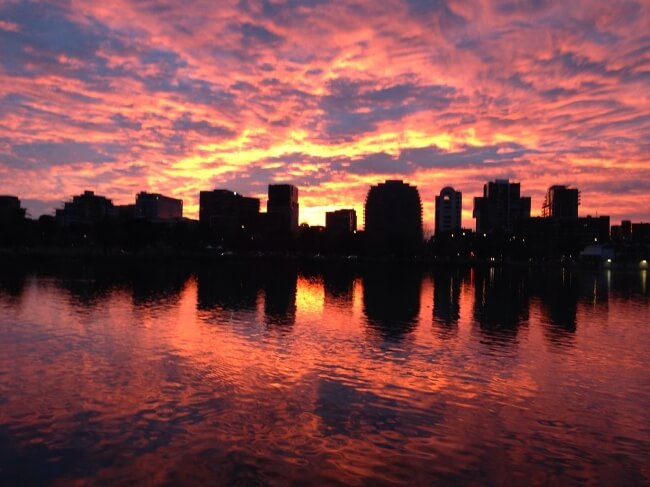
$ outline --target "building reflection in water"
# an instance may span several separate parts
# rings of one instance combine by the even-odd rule
[[[363,273],[362,277],[363,291],[363,307],[369,328],[378,333],[385,341],[400,341],[415,328],[420,310],[420,298],[422,282],[422,272],[416,269],[399,269],[390,267],[385,269],[369,270]]]
[[[352,308],[354,300],[354,273],[349,267],[343,268],[328,268],[323,270],[323,278],[325,297],[324,299],[326,307],[334,306],[338,308]]]
[[[126,286],[128,281],[121,276],[114,276],[98,275],[93,272],[84,272],[84,274],[71,276],[67,275],[56,281],[56,286],[65,292],[69,299],[71,304],[79,309],[85,310],[99,305],[103,302],[107,301],[113,293]]]
[[[531,281],[531,293],[538,297],[541,320],[546,338],[553,344],[565,346],[573,344],[573,337],[576,331],[579,293],[579,278],[569,269],[558,268],[546,270],[546,272],[537,274]]]
[[[475,299],[474,304],[474,319],[479,325],[480,331],[484,340],[490,343],[511,343],[516,340],[520,326],[528,321],[529,315],[529,308],[528,271],[511,268],[476,268],[474,272]]]
[[[184,266],[168,265],[162,266],[142,266],[132,269],[130,279],[134,304],[138,305],[161,306],[168,307],[177,303],[186,285],[188,280],[192,275],[191,270]]]
[[[80,309],[88,309],[110,300],[114,293],[123,292],[131,295],[134,304],[138,305],[156,307],[169,307],[175,305],[180,298],[181,293],[191,275],[191,270],[184,266],[168,265],[162,266],[149,263],[145,264],[137,264],[110,266],[106,264],[88,264],[77,267],[71,266],[63,270],[56,270],[54,274],[57,278],[54,282],[58,288],[62,289],[68,296],[72,305]]]
[[[470,272],[468,268],[442,268],[434,271],[432,277],[434,286],[433,293],[433,322],[434,328],[440,338],[451,338],[457,335],[458,331],[458,322],[460,318],[460,304],[461,284],[469,280]]]
[[[634,299],[640,297],[648,297],[650,294],[647,283],[648,277],[648,269],[641,269],[640,271],[620,272],[609,271],[609,284],[608,288],[612,291],[610,296],[620,299]]]
[[[251,314],[261,313],[265,325],[272,328],[282,328],[295,324],[297,307],[296,300],[298,284],[298,267],[295,263],[279,262],[226,262],[202,268],[197,272],[198,296],[197,305],[199,310],[213,314],[212,320],[219,322],[229,321],[233,313],[242,316],[243,312],[250,320],[257,321]]]
[[[0,273],[0,298],[7,299],[13,304],[15,304],[20,300],[25,288],[27,276],[25,272],[18,269],[4,269],[2,273]]]
[[[267,326],[280,329],[292,326],[295,322],[296,316],[296,302],[298,271],[296,264],[288,263],[279,268],[269,268],[264,271],[264,318]]]
[[[217,309],[229,312],[254,311],[257,306],[257,298],[262,286],[262,277],[256,268],[250,265],[240,265],[234,266],[228,263],[222,263],[218,265],[205,266],[197,271],[197,305],[199,310],[208,311]]]
[[[609,276],[607,271],[598,271],[596,272],[586,272],[581,275],[578,280],[578,290],[580,299],[586,304],[604,309],[608,309],[609,291],[611,283],[611,273]]]
[[[294,266],[216,262],[196,269],[128,269],[60,274],[0,275],[0,454],[4,485],[66,485],[78,483],[157,484],[266,485],[283,482],[298,485],[470,484],[509,485],[531,477],[553,484],[588,483],[617,478],[622,485],[647,485],[647,421],[648,302],[643,274],[612,275],[609,292],[607,274],[554,269],[434,270],[431,284],[417,270],[380,270],[358,273],[330,268],[310,275]],[[430,317],[435,332],[455,337],[445,347],[431,337]],[[573,345],[561,355],[554,353],[560,341]],[[266,333],[271,326],[292,333]],[[566,434],[573,430],[590,431],[590,435]]]

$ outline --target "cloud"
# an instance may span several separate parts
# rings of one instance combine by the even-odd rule
[[[404,149],[395,157],[382,153],[371,154],[352,161],[348,170],[353,173],[366,174],[400,174],[409,175],[423,169],[452,169],[456,170],[490,165],[505,164],[517,160],[521,161],[524,156],[538,152],[514,143],[508,143],[491,146],[474,147],[466,146],[453,151],[446,151],[434,146],[419,148]]]
[[[380,88],[372,81],[357,81],[339,77],[329,83],[329,94],[321,99],[320,106],[323,112],[322,120],[326,134],[334,138],[346,138],[363,133],[377,130],[381,122],[388,121],[394,122],[419,111],[436,110],[444,110],[452,104],[456,91],[453,87],[441,85],[419,85],[413,82],[404,82]]]
[[[236,132],[224,126],[212,124],[205,120],[193,120],[187,115],[186,115],[178,119],[173,122],[173,128],[180,132],[186,132],[191,131],[207,137],[216,138],[220,139],[233,137],[236,133]]]
[[[216,185],[263,196],[270,181],[293,181],[301,187],[302,208],[310,221],[319,222],[324,209],[340,203],[360,209],[368,186],[388,177],[404,177],[422,189],[425,219],[432,219],[432,198],[445,183],[458,186],[467,194],[478,194],[487,179],[508,175],[519,178],[538,208],[546,186],[567,180],[582,189],[582,211],[594,213],[607,200],[614,220],[650,207],[650,191],[643,193],[643,181],[650,180],[650,100],[642,95],[650,91],[649,5],[640,1],[575,0],[503,0],[499,1],[405,0],[330,2],[323,0],[232,0],[209,8],[200,0],[179,3],[171,0],[92,2],[44,0],[0,3],[0,191],[20,195],[40,212],[47,201],[63,200],[84,189],[94,189],[120,201],[132,201],[132,192],[143,188],[184,198],[189,216],[196,216],[198,191]],[[464,225],[472,226],[466,206]]]
[[[112,162],[116,161],[116,153],[120,147],[112,144],[95,144],[73,141],[63,141],[61,142],[36,142],[12,145],[13,161],[20,161],[25,164],[42,165],[49,165],[72,164],[81,162],[102,163]]]

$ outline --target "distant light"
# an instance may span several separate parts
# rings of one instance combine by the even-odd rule
[[[244,229],[245,229],[245,225],[241,225],[241,228]]]
[[[236,196],[237,194],[237,192],[232,193]]]
[[[641,260],[640,264],[645,266],[645,265],[649,264],[648,263],[646,259],[642,259],[644,260]]]
[[[597,242],[599,240],[596,238],[594,238],[594,242]]]
[[[487,236],[485,232],[483,235],[483,237],[486,237]]]
[[[454,234],[452,232],[451,237],[454,238]]]
[[[612,261],[611,257],[610,259],[609,257],[607,260],[607,263],[611,263]]]
[[[462,232],[462,236],[465,236],[466,235],[465,232]]]

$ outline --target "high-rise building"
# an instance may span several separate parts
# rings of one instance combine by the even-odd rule
[[[456,190],[452,187],[447,186],[443,188],[435,200],[435,233],[438,234],[453,230],[461,229],[462,196],[462,192]]]
[[[23,232],[26,223],[25,216],[26,210],[22,208],[19,197],[5,195],[0,197],[0,246],[11,245],[21,242],[25,235]]]
[[[259,215],[260,203],[259,199],[243,196],[235,192],[223,189],[219,189],[211,191],[200,191],[199,223],[203,229],[218,237],[219,240],[227,242],[244,233],[250,233],[257,222]]]
[[[650,223],[634,223],[630,220],[622,220],[621,225],[611,225],[611,237],[613,241],[620,242],[641,243],[650,241]]]
[[[272,230],[281,233],[286,233],[297,234],[299,222],[299,211],[298,188],[292,185],[286,184],[274,184],[268,186],[267,218]]]
[[[141,192],[136,195],[135,210],[135,216],[143,219],[154,221],[178,219],[182,218],[183,210],[183,200],[173,198],[154,193]]]
[[[97,195],[92,191],[84,191],[83,194],[73,197],[72,201],[64,202],[64,209],[56,209],[56,218],[58,223],[63,226],[78,225],[88,225],[100,222],[108,218],[113,218],[117,216],[117,210],[113,204],[112,200],[105,197]]]
[[[370,188],[365,202],[365,233],[370,252],[403,254],[417,252],[422,244],[422,205],[417,187],[407,184],[400,180],[390,180]]]
[[[24,218],[26,210],[21,207],[21,203],[19,198],[15,196],[1,195],[0,198],[0,221],[5,222],[20,220]]]
[[[580,203],[580,193],[578,189],[569,187],[564,185],[554,185],[549,188],[546,194],[542,210],[542,216],[557,219],[576,219],[578,216],[578,207]]]
[[[588,215],[587,217],[580,217],[572,221],[572,222],[565,231],[571,231],[574,239],[584,246],[594,243],[607,243],[610,239],[610,216],[599,216],[593,217]]]
[[[484,185],[483,196],[474,198],[474,208],[473,215],[476,220],[476,233],[489,233],[499,229],[507,234],[515,233],[522,222],[530,217],[531,199],[520,195],[520,183],[510,183],[508,179],[502,180],[497,179]]]
[[[341,209],[330,212],[326,212],[326,231],[331,235],[341,236],[353,233],[357,230],[357,220],[356,211],[353,209]]]

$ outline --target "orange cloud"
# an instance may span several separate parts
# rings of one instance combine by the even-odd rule
[[[286,180],[302,188],[301,220],[323,224],[325,211],[339,205],[361,209],[369,185],[389,177],[405,179],[419,187],[424,205],[424,221],[432,224],[434,195],[448,183],[464,192],[463,224],[472,227],[471,203],[486,181],[497,176],[518,179],[537,212],[548,185],[569,183],[582,189],[582,213],[610,214],[614,222],[622,218],[645,219],[650,202],[650,120],[648,39],[642,35],[650,17],[649,7],[642,3],[579,0],[575,2],[423,2],[415,0],[366,1],[331,4],[283,0],[270,3],[220,2],[219,8],[206,7],[202,2],[139,2],[120,0],[108,6],[75,1],[67,5],[4,2],[0,7],[0,47],[5,54],[0,61],[0,190],[34,202],[62,200],[89,187],[122,203],[132,201],[137,190],[157,191],[183,198],[188,216],[198,215],[198,191],[221,186],[263,198],[267,183]]]

